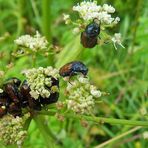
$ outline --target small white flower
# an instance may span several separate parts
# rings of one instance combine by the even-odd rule
[[[65,22],[65,24],[69,24],[70,22],[70,15],[66,14],[63,14],[63,18]]]
[[[0,88],[0,93],[3,93],[3,89]]]
[[[66,14],[63,14],[63,18],[65,21],[70,18],[70,15]]]
[[[146,115],[147,113],[147,111],[145,107],[142,107],[140,110],[141,115]]]
[[[80,83],[88,83],[89,82],[88,78],[85,78],[81,76],[79,77],[78,75],[78,79]]]
[[[73,33],[76,34],[80,32],[80,29],[77,27],[73,29]]]
[[[115,8],[110,5],[106,4],[104,4],[103,7],[103,9],[109,13],[114,13],[115,12]]]
[[[111,24],[113,22],[114,18],[111,17],[111,15],[104,11],[105,12],[101,12],[100,11],[99,16],[100,21],[106,24]]]
[[[121,40],[121,34],[119,33],[115,33],[113,38],[111,39],[114,45],[115,49],[117,49],[116,44],[119,44],[122,48],[126,48],[122,45]]]
[[[96,98],[101,97],[101,92],[97,90],[91,90],[91,94]]]
[[[38,99],[39,95],[40,94],[35,91],[32,90],[31,89],[30,94],[34,99]]]
[[[117,16],[114,20],[113,24],[116,24],[114,25],[118,24],[118,23],[120,20],[119,16],[118,18]]]
[[[32,51],[36,51],[42,49],[46,49],[48,44],[48,42],[45,37],[42,37],[37,30],[36,33],[33,37],[29,35],[25,35],[21,36],[17,39],[14,41],[17,45],[22,46],[26,48],[28,48],[32,50]]]
[[[148,131],[147,131],[143,133],[143,137],[144,139],[148,139]]]

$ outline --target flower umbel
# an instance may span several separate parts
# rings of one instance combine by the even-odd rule
[[[121,42],[121,37],[120,33],[116,33],[114,37],[110,37],[112,36],[105,30],[110,27],[112,27],[111,28],[119,23],[120,19],[117,15],[117,17],[112,16],[113,13],[115,13],[115,9],[113,6],[106,4],[105,4],[102,6],[97,4],[97,1],[82,1],[82,2],[77,4],[76,6],[73,6],[73,11],[79,12],[78,13],[80,18],[75,21],[72,21],[69,15],[64,15],[64,20],[66,24],[73,24],[74,26],[73,32],[74,34],[79,33],[81,33],[81,38],[84,37],[84,35],[86,36],[86,28],[87,28],[89,24],[96,23],[98,24],[100,31],[97,37],[100,36],[98,43],[97,41],[93,44],[99,44],[101,45],[103,43],[113,42],[115,49],[117,49],[116,44],[118,44],[122,47],[124,48],[124,47]],[[92,42],[96,39],[93,38],[90,42],[94,43]],[[84,47],[87,47],[92,48],[88,46],[87,46],[83,44]],[[81,43],[85,41],[81,39]],[[87,38],[86,37],[86,41],[84,42],[87,42]],[[90,26],[90,30],[92,29]],[[88,32],[90,32],[89,30]],[[85,33],[83,33],[84,31]],[[93,46],[92,47],[93,49]]]
[[[23,72],[25,75],[27,79],[27,81],[29,85],[31,90],[30,92],[31,96],[35,99],[38,99],[39,97],[40,96],[44,98],[48,98],[49,97],[51,93],[58,92],[58,87],[53,85],[52,84],[52,77],[56,79],[58,79],[59,76],[58,71],[58,70],[53,68],[53,67],[50,66],[46,68],[40,67],[38,69],[34,68],[29,70],[27,70]]]
[[[41,50],[42,49],[46,49],[48,44],[48,42],[45,37],[41,36],[39,32],[37,30],[36,33],[34,36],[26,35],[21,36],[13,42],[17,43],[16,44],[22,47],[28,48],[32,50],[33,51]]]
[[[86,114],[90,114],[92,111],[94,107],[95,103],[95,99],[101,97],[101,93],[95,86],[91,85],[88,78],[84,78],[83,76],[77,76],[77,78],[69,83],[68,84],[66,90],[68,99],[67,101],[67,105],[68,109],[74,111],[75,113]]]
[[[104,6],[98,5],[97,6],[97,1],[84,1],[79,4],[76,5],[78,6],[73,6],[73,11],[77,11],[79,13],[80,17],[81,18],[85,21],[94,21],[92,20],[97,19],[102,25],[102,23],[106,24],[110,24],[116,19],[111,16],[112,15],[110,14],[115,12],[115,8],[110,5],[106,4],[102,5]]]
[[[4,141],[5,144],[18,144],[16,145],[21,146],[27,135],[27,131],[23,129],[24,124],[26,120],[27,118],[28,120],[29,114],[27,114],[22,117],[18,117],[18,115],[16,118],[11,115],[6,115],[2,118],[0,120],[0,130],[1,128],[0,136],[0,140]]]

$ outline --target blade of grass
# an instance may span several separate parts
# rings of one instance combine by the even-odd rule
[[[122,134],[115,137],[97,146],[94,148],[101,148],[109,144],[114,142],[119,139],[127,135],[136,131],[140,129],[142,127],[136,127],[134,128],[133,128],[130,130],[124,133],[122,133]]]

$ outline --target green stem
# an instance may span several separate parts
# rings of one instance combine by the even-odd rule
[[[50,44],[51,42],[51,16],[50,12],[51,8],[50,8],[52,0],[42,0],[42,24],[43,22],[42,26],[42,30],[47,39]]]
[[[135,126],[143,126],[148,127],[148,121],[142,121],[130,120],[120,119],[110,118],[98,117],[94,117],[85,115],[81,116],[83,115],[76,115],[67,113],[62,116],[64,116],[70,118],[78,119],[78,120],[82,119],[82,118],[86,120],[95,122],[101,124],[105,123],[114,124],[126,125]],[[58,111],[53,111],[47,112],[49,111],[45,112],[47,111],[39,113],[41,114],[48,115],[53,115]]]
[[[124,133],[122,133],[122,134],[115,137],[97,146],[94,148],[101,148],[119,139],[127,135],[136,131],[140,129],[142,127],[136,127]]]
[[[38,23],[40,28],[41,28],[41,24],[40,21],[41,23],[40,19],[39,10],[37,9],[36,2],[34,0],[30,0],[34,14]]]
[[[17,12],[16,12],[17,20],[17,32],[16,36],[20,36],[21,32],[22,34],[24,24],[23,21],[23,16],[22,18],[23,14],[23,9],[24,11],[23,6],[25,5],[25,1],[23,0],[19,0],[17,4],[17,11],[16,9]],[[20,12],[18,13],[17,14],[18,11]]]
[[[137,30],[140,16],[141,8],[142,8],[143,0],[138,0],[137,5],[136,12],[134,25],[133,32],[133,40],[131,49],[131,53],[133,53],[135,42],[137,34]]]
[[[25,130],[28,130],[30,124],[32,119],[30,116],[26,121],[24,127]]]
[[[52,42],[52,38],[51,23],[51,17],[52,19],[51,12],[51,8],[52,0],[42,0],[42,31],[43,33],[46,37],[50,45]],[[54,65],[54,56],[55,55],[51,54],[48,60],[48,64],[50,65]]]
[[[36,54],[35,53],[31,53],[33,54],[32,57],[32,67],[35,67],[36,65]]]
[[[44,118],[41,116],[36,115],[36,116],[33,117],[33,118],[41,133],[44,139],[47,146],[47,148],[54,148],[53,142],[51,138],[49,133],[48,132],[48,127],[46,123],[45,122]]]

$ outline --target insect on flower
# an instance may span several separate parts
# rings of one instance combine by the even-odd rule
[[[10,83],[16,85],[18,88],[20,86],[21,82],[21,80],[17,79],[19,78],[13,77],[8,79],[7,79],[6,83]]]
[[[78,61],[73,61],[71,62],[66,64],[60,68],[59,73],[62,77],[69,77],[79,74],[77,73],[82,73],[85,77],[87,75],[88,71],[88,69],[82,62]]]
[[[20,88],[20,91],[22,95],[22,107],[30,106],[28,107],[35,110],[41,110],[41,105],[39,101],[40,100],[35,100],[35,99],[31,97],[30,92],[30,88],[26,80],[22,83],[22,84]]]
[[[20,99],[19,96],[20,95],[18,89],[19,86],[21,82],[19,79],[15,78],[10,78],[12,79],[8,79],[5,84],[4,86],[4,90],[7,95],[8,97],[9,95],[10,100],[14,101],[14,102],[18,103]]]
[[[82,32],[81,35],[81,44],[86,48],[92,48],[96,46],[98,41],[98,38],[97,38],[100,33],[100,27],[97,23],[93,22],[89,24],[88,24],[85,29],[86,30]]]
[[[5,93],[3,92],[4,93],[0,93],[0,118],[6,114],[7,112],[7,108],[9,104],[10,101],[8,99]]]

